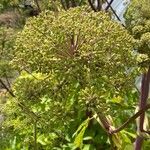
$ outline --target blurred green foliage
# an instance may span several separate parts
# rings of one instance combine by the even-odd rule
[[[134,36],[135,40],[135,48],[141,55],[139,59],[142,59],[139,61],[141,61],[140,65],[144,67],[149,67],[150,61],[150,10],[149,8],[150,0],[144,0],[139,3],[139,1],[137,0],[133,0],[130,5],[130,6],[125,14],[127,27],[128,27],[132,35]]]

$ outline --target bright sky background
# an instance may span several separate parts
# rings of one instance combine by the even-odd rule
[[[129,3],[130,3],[130,0],[114,0],[111,6],[112,6],[112,7],[116,12],[119,17],[122,21],[122,23],[124,23],[124,19],[123,16]],[[116,19],[117,21],[117,18]]]

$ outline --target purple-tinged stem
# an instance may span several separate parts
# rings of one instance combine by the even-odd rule
[[[142,109],[146,106],[149,92],[150,75],[150,66],[148,72],[143,74],[142,78],[141,89],[141,93],[139,105],[139,109]],[[143,138],[138,135],[136,140],[135,143],[135,150],[141,150],[143,141]],[[141,114],[140,118],[139,127],[139,131],[142,132],[143,132],[144,128],[143,130],[143,126],[144,122],[145,114],[146,113]]]
[[[135,144],[135,150],[141,150],[142,149],[143,139],[142,137],[138,136],[137,137]]]

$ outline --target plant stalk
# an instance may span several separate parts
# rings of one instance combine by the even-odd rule
[[[149,96],[149,91],[150,75],[150,68],[149,66],[148,72],[143,74],[142,78],[141,87],[141,93],[139,105],[139,109],[143,109],[147,104],[148,94]],[[139,135],[138,135],[135,142],[135,150],[141,150],[142,148],[143,141],[144,139]],[[143,132],[144,129],[143,128],[144,121],[145,115],[145,113],[144,113],[140,115],[139,127],[138,131],[141,132]]]

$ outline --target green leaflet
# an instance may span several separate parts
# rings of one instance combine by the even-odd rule
[[[83,138],[85,131],[88,126],[89,122],[89,121],[92,119],[88,118],[84,121],[83,122],[80,126],[79,126],[77,130],[74,134],[73,137],[75,136],[75,138],[74,142],[75,146],[80,148],[81,149],[83,145]]]

